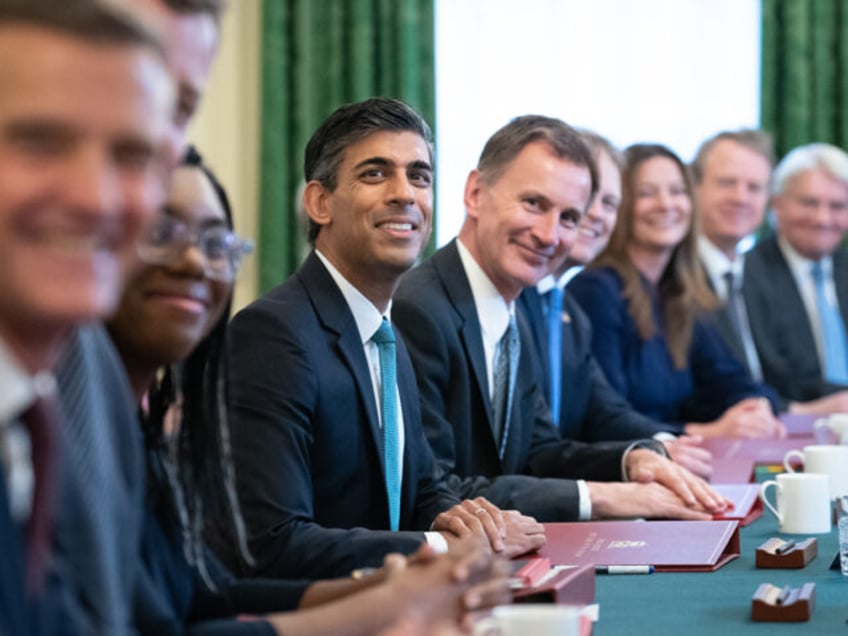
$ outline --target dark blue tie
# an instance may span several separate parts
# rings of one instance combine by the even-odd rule
[[[384,451],[384,470],[389,507],[390,526],[392,530],[399,530],[401,477],[399,462],[399,439],[396,382],[396,358],[395,335],[389,322],[384,318],[381,325],[372,337],[372,341],[377,345],[379,355],[381,384],[381,405]]]
[[[554,424],[559,425],[562,384],[562,324],[563,290],[555,285],[546,295],[548,350],[549,389],[550,403]]]
[[[497,345],[494,359],[493,380],[493,413],[496,438],[498,442],[499,458],[503,459],[509,434],[510,420],[515,382],[520,352],[520,344],[518,331],[514,315],[510,315],[508,326]]]
[[[824,365],[824,377],[829,381],[840,384],[848,384],[848,368],[846,357],[846,348],[848,344],[846,337],[845,327],[837,305],[830,302],[826,293],[824,272],[820,262],[815,262],[811,268],[811,272],[815,285],[816,302],[818,309],[823,341]]]

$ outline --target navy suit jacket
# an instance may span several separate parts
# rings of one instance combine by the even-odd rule
[[[59,502],[54,537],[55,547],[52,562],[54,573],[67,588],[64,629],[73,624],[83,634],[133,634],[132,605],[139,573],[139,554],[143,511],[144,471],[141,436],[132,395],[123,365],[102,325],[95,324],[78,329],[73,335],[56,372],[64,417],[62,422]]]
[[[824,379],[810,322],[790,268],[778,245],[776,237],[772,237],[761,242],[746,255],[743,289],[751,327],[763,370],[764,379],[776,388],[781,395],[789,399],[803,401],[814,399],[848,387],[831,383]],[[843,321],[848,326],[848,252],[839,248],[833,255],[833,276]]]
[[[6,480],[0,476],[0,556],[0,628],[0,635],[28,635],[37,633],[33,622],[34,616],[25,592],[25,548],[21,533],[21,527],[11,518],[6,490]]]
[[[374,392],[359,332],[345,298],[314,252],[292,277],[238,314],[230,325],[232,430],[240,496],[260,574],[287,578],[344,576],[354,568],[380,564],[386,552],[410,552],[419,546],[436,515],[460,501],[445,484],[421,429],[419,399],[411,362],[401,339],[397,344],[397,379],[404,421],[404,448],[400,529],[408,532],[390,532],[383,467],[383,444]]]
[[[393,317],[409,348],[421,391],[423,425],[438,460],[450,476],[450,486],[463,497],[484,496],[501,508],[516,508],[543,521],[575,520],[578,516],[579,502],[576,483],[570,479],[614,480],[621,478],[621,460],[625,444],[588,445],[561,439],[553,424],[544,396],[540,372],[525,320],[518,316],[521,339],[521,351],[508,436],[503,459],[499,459],[497,443],[494,436],[482,336],[473,296],[454,241],[436,252],[433,257],[404,276],[394,298]]]
[[[639,413],[610,385],[592,352],[592,327],[584,312],[569,294],[563,296],[561,391],[559,429],[563,437],[586,441],[627,440],[650,437],[660,431],[675,432],[676,427],[647,417]],[[535,286],[524,290],[518,301],[518,307],[527,317],[535,350],[545,377],[545,394],[550,405],[548,360],[547,322],[542,299]]]

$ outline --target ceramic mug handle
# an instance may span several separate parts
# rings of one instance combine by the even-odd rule
[[[798,471],[792,466],[791,460],[794,458],[798,459],[803,466],[804,460],[804,456],[802,451],[795,449],[787,452],[785,456],[783,461],[783,465],[786,471],[793,473]]]
[[[759,492],[759,496],[764,505],[773,513],[778,520],[780,527],[783,523],[783,518],[776,508],[776,507],[771,504],[766,495],[767,490],[770,486],[774,486],[776,489],[780,487],[775,480],[768,480],[762,484]]]

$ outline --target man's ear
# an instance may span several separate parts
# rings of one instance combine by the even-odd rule
[[[479,211],[482,193],[482,189],[485,187],[482,181],[481,176],[479,171],[475,169],[470,172],[467,178],[464,193],[464,203],[467,215],[476,219],[479,215]]]
[[[303,195],[303,205],[309,219],[321,226],[328,225],[332,222],[332,216],[329,209],[328,201],[331,194],[318,180],[312,180],[306,184]]]

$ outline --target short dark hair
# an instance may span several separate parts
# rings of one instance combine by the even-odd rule
[[[167,7],[176,13],[189,14],[195,14],[204,13],[210,15],[218,24],[227,6],[227,0],[162,0]]]
[[[745,147],[764,157],[772,168],[775,162],[775,156],[772,138],[767,132],[759,129],[741,129],[736,131],[723,131],[705,140],[700,147],[690,166],[692,178],[696,184],[700,184],[704,176],[704,167],[708,156],[718,142],[725,140],[732,141]]]
[[[155,51],[164,61],[164,50],[161,41],[154,30],[144,23],[139,16],[129,10],[124,10],[114,3],[107,3],[100,0],[63,0],[59,2],[52,0],[0,0],[0,27],[15,24],[28,24],[54,30],[98,44],[115,45],[139,45]]]
[[[525,115],[512,120],[492,135],[486,143],[480,156],[477,168],[484,182],[491,184],[498,180],[509,164],[529,143],[544,142],[558,158],[570,160],[577,165],[587,167],[591,176],[591,194],[589,201],[596,195],[599,182],[596,164],[591,150],[575,129],[559,119],[540,115]]]
[[[307,143],[304,158],[304,175],[306,182],[317,181],[331,193],[337,186],[338,171],[347,148],[374,133],[383,131],[398,132],[408,131],[418,134],[427,144],[431,166],[433,162],[432,134],[430,127],[421,116],[403,101],[391,98],[377,97],[339,107],[318,128]],[[314,243],[321,226],[309,220],[308,241]]]

